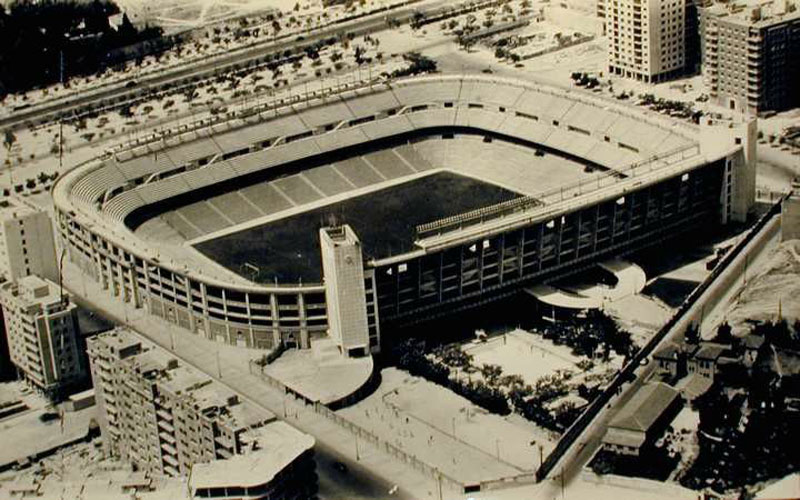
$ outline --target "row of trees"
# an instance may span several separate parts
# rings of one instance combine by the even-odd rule
[[[415,375],[448,388],[479,406],[496,414],[505,415],[514,411],[544,428],[557,432],[563,432],[577,417],[582,409],[568,401],[551,408],[551,403],[570,393],[573,389],[569,383],[573,376],[570,370],[561,370],[538,379],[533,385],[527,384],[521,376],[514,374],[504,375],[502,367],[492,364],[475,365],[472,355],[463,351],[458,344],[439,346],[426,353],[425,343],[416,339],[409,339],[397,345],[392,353],[397,366]],[[597,395],[581,383],[577,388],[579,395],[589,398]]]
[[[479,406],[493,413],[504,415],[509,414],[511,410],[508,404],[506,396],[499,389],[480,380],[472,381],[473,380],[464,381],[451,377],[451,368],[426,356],[424,342],[413,339],[408,339],[395,346],[393,350],[393,356],[399,368],[406,370],[413,375],[422,377],[430,381],[448,388]]]
[[[697,436],[699,447],[698,455],[691,465],[680,477],[680,483],[689,488],[711,487],[718,491],[741,491],[760,482],[785,476],[800,470],[800,449],[795,444],[800,438],[800,413],[791,407],[800,397],[800,378],[795,367],[800,361],[800,321],[791,324],[783,320],[754,325],[751,333],[765,338],[755,362],[749,370],[743,365],[735,365],[739,370],[722,369],[715,377],[715,382],[711,389],[694,401],[693,406],[698,410],[700,419]],[[734,353],[742,348],[740,339],[732,335],[730,326],[722,324],[714,341],[731,345]],[[688,340],[694,337],[692,331]]]
[[[553,324],[549,323],[542,324],[540,328],[544,337],[551,340],[557,344],[564,344],[570,347],[574,355],[592,358],[599,356],[607,360],[613,352],[621,356],[628,356],[634,353],[636,348],[629,332],[619,328],[615,321],[601,310],[588,310],[586,319],[576,318],[570,318]]]
[[[54,83],[70,75],[92,74],[129,55],[120,50],[124,47],[136,45],[148,40],[161,39],[161,28],[136,29],[124,15],[118,28],[109,25],[109,17],[120,12],[118,6],[109,0],[95,0],[88,2],[73,0],[16,0],[7,7],[0,5],[0,96]],[[146,50],[143,45],[135,50]],[[157,47],[162,50],[168,47]]]
[[[437,71],[437,62],[416,52],[412,52],[404,55],[404,59],[410,63],[407,67],[395,70],[389,76],[393,78],[397,78],[419,74],[432,73]]]

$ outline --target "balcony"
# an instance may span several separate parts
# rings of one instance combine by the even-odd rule
[[[158,427],[165,430],[170,433],[174,433],[175,432],[174,428],[170,423],[163,420],[159,419],[157,423]]]
[[[169,412],[162,409],[157,409],[156,413],[160,418],[169,422],[172,422],[174,419],[172,413]]]
[[[162,442],[165,442],[174,447],[176,441],[174,437],[174,436],[169,433],[163,431],[159,432],[159,438],[160,438]]]
[[[176,453],[173,447],[173,452],[170,456],[170,454],[163,455],[163,460],[174,467],[179,467],[179,463],[175,457],[173,455]],[[162,450],[165,446],[169,446],[167,445],[162,445]]]

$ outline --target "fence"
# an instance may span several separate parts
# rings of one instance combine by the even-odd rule
[[[463,492],[466,487],[463,483],[443,473],[437,468],[422,461],[415,456],[404,451],[379,437],[373,433],[339,415],[325,405],[317,401],[312,401],[289,388],[277,379],[263,371],[263,367],[257,364],[254,360],[250,360],[249,365],[250,373],[258,374],[268,384],[280,390],[297,398],[307,406],[311,406],[316,413],[326,418],[356,437],[370,444],[375,448],[385,452],[422,473],[459,492]],[[356,452],[358,458],[358,441],[356,441]]]
[[[777,191],[766,188],[756,188],[756,200],[769,202],[773,203],[784,198],[787,194],[787,190],[781,191]]]
[[[756,223],[739,243],[727,253],[706,279],[692,291],[682,304],[678,310],[656,334],[631,359],[609,385],[587,408],[565,433],[557,445],[537,471],[536,476],[539,481],[546,478],[558,462],[566,453],[615,394],[621,390],[624,383],[635,378],[635,371],[683,318],[687,315],[698,300],[743,251],[748,244],[755,239],[773,218],[780,213],[782,199],[763,216]]]

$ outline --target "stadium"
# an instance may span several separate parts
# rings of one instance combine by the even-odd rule
[[[688,125],[565,89],[484,75],[474,76],[439,75],[376,83],[333,92],[319,92],[254,115],[110,153],[69,170],[53,187],[59,236],[70,259],[115,297],[197,334],[231,344],[269,350],[281,344],[307,348],[312,339],[331,335],[345,354],[360,355],[379,350],[381,328],[431,319],[507,296],[531,284],[544,283],[686,232],[746,219],[754,203],[755,123]]]

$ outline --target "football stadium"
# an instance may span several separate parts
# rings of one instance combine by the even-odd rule
[[[747,218],[754,204],[756,123],[689,125],[571,90],[490,76],[437,75],[377,83],[311,95],[283,103],[268,111],[118,150],[71,169],[53,187],[59,233],[70,260],[115,297],[196,334],[235,345],[271,350],[278,345],[307,348],[312,339],[330,335],[346,355],[358,356],[379,350],[381,329],[431,319],[506,297],[534,284],[551,281],[680,234]]]

